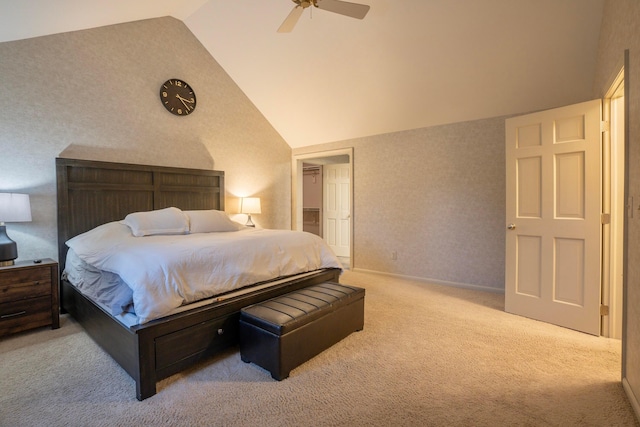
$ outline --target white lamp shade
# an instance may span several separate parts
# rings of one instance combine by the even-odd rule
[[[245,198],[241,198],[241,202],[240,213],[247,214],[260,214],[261,212],[260,198],[254,197],[247,197]]]
[[[0,193],[0,222],[29,222],[32,220],[29,195],[28,194],[8,193]]]

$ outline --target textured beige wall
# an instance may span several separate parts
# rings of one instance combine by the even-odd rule
[[[505,141],[504,118],[502,117],[380,135],[311,147],[293,149],[295,155],[353,147],[354,184],[353,218],[354,230],[354,254],[353,265],[357,268],[495,289],[504,290],[505,188]],[[397,251],[397,260],[391,260],[391,251]]]
[[[607,0],[605,4],[601,32],[594,92],[594,97],[603,97],[623,63],[624,51],[629,50],[628,80],[624,83],[629,88],[628,110],[629,124],[629,138],[627,142],[629,151],[628,163],[629,195],[634,198],[636,206],[640,198],[640,89],[638,85],[640,81],[640,2],[636,0]],[[626,329],[623,339],[625,376],[636,397],[640,397],[640,215],[635,214],[632,218],[628,218],[626,233],[628,248],[626,263],[627,268],[625,305],[626,313],[625,325]]]
[[[155,19],[0,44],[0,191],[27,192],[32,196],[33,223],[8,224],[8,234],[18,242],[19,259],[56,257],[55,157],[63,157],[145,164],[225,170],[227,191],[226,209],[233,213],[239,195],[256,195],[262,197],[262,214],[253,218],[258,225],[273,228],[290,228],[290,148],[182,22],[172,18]],[[181,78],[193,86],[197,97],[197,109],[188,117],[178,117],[166,112],[159,100],[159,86],[169,78]]]

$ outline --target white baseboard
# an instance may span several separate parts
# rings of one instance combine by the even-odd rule
[[[427,283],[448,286],[456,287],[480,291],[504,294],[505,290],[486,286],[462,283],[439,280],[413,276],[404,275],[389,273],[366,269],[358,268],[352,268],[351,270],[355,272],[369,273],[389,276],[404,279],[417,281]]]
[[[640,420],[640,405],[631,387],[626,378],[622,378],[622,384],[629,401],[630,402],[638,420]]]

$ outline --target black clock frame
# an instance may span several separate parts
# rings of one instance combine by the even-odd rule
[[[196,96],[192,87],[181,79],[170,79],[161,85],[159,93],[161,102],[168,111],[173,114],[179,116],[185,116],[190,114],[196,109]]]

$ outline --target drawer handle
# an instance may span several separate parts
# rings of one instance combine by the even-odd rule
[[[36,286],[40,284],[40,282],[39,281],[35,281],[34,284]]]
[[[219,328],[217,332],[218,334],[219,335],[223,335],[224,333],[224,329],[220,328],[220,330]]]
[[[1,319],[5,319],[19,316],[23,315],[27,313],[26,311],[23,311],[19,312],[5,315],[1,315],[0,318]]]

